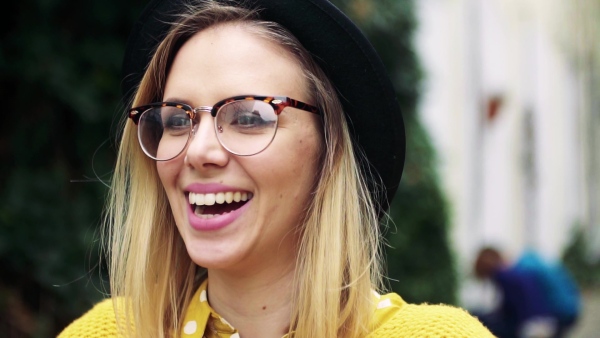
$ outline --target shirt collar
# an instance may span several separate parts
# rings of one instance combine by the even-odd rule
[[[237,330],[230,325],[226,320],[214,311],[208,302],[207,291],[207,280],[205,280],[195,293],[189,305],[184,318],[184,323],[181,334],[182,337],[192,337],[204,336],[208,338],[239,338]]]
[[[238,331],[229,324],[226,320],[213,310],[208,301],[207,292],[207,280],[205,280],[195,293],[189,305],[184,318],[184,325],[180,336],[186,337],[225,338],[240,338]],[[392,293],[385,295],[381,295],[373,290],[373,300],[376,307],[374,314],[373,329],[378,328],[397,314],[406,304],[397,294]],[[290,334],[286,334],[281,338],[289,338],[293,337],[293,332]]]
[[[207,280],[204,280],[195,293],[189,305],[184,318],[184,325],[181,334],[182,337],[195,337],[218,338],[240,338],[238,331],[221,316],[213,310],[208,301],[207,292]],[[287,334],[281,338],[291,338],[291,335]]]

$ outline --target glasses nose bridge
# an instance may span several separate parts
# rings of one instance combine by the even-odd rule
[[[192,109],[193,117],[194,117],[204,111],[210,114],[212,111],[213,107],[209,106],[201,106]]]
[[[198,106],[200,107],[193,108],[191,112],[192,112],[191,117],[194,125],[192,130],[192,134],[195,134],[196,131],[200,120],[199,115],[202,112],[206,112],[211,113],[213,108],[212,106]]]
[[[200,107],[193,108],[192,111],[196,114],[197,114],[203,111],[211,113],[210,112],[212,111],[213,107],[211,106],[198,106]]]

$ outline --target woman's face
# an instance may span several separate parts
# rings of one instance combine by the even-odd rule
[[[230,154],[220,144],[215,134],[213,118],[203,111],[196,132],[185,151],[175,159],[157,163],[158,172],[167,195],[180,234],[192,259],[196,264],[211,269],[256,271],[261,265],[275,267],[292,263],[296,257],[299,235],[297,227],[305,212],[318,172],[318,160],[322,143],[320,118],[315,114],[289,107],[281,113],[275,138],[267,149],[256,155],[245,157]],[[282,48],[251,33],[241,24],[224,24],[201,31],[185,43],[176,55],[167,79],[163,101],[185,102],[193,107],[211,106],[220,100],[238,95],[281,95],[309,103],[313,103],[307,93],[305,80],[297,63]],[[200,208],[190,204],[190,193],[208,200],[217,200],[248,196],[248,201]]]

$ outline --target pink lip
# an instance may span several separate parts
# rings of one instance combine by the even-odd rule
[[[206,219],[198,217],[194,212],[194,207],[188,203],[188,222],[192,228],[198,231],[213,231],[221,229],[229,225],[241,216],[252,202],[251,198],[241,207],[229,213]],[[214,193],[232,191],[244,191],[246,190],[231,187],[219,184],[203,184],[195,183],[186,187],[186,191],[197,193]]]
[[[198,183],[194,183],[189,185],[185,189],[185,191],[190,192],[206,194],[209,193],[213,193],[233,191],[233,192],[238,191],[246,191],[243,189],[241,189],[220,184],[214,183],[204,184]]]

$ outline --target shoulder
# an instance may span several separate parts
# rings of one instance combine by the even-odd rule
[[[424,304],[418,305],[406,303],[401,297],[393,293],[381,296],[375,315],[376,325],[369,338],[388,337],[444,337],[448,338],[459,337],[494,337],[487,328],[482,325],[480,321],[461,308],[445,305],[434,305]]]
[[[117,328],[115,311],[113,301],[112,299],[105,299],[96,305],[89,311],[66,327],[58,336],[58,338],[83,337],[97,338],[104,337],[117,337]]]

